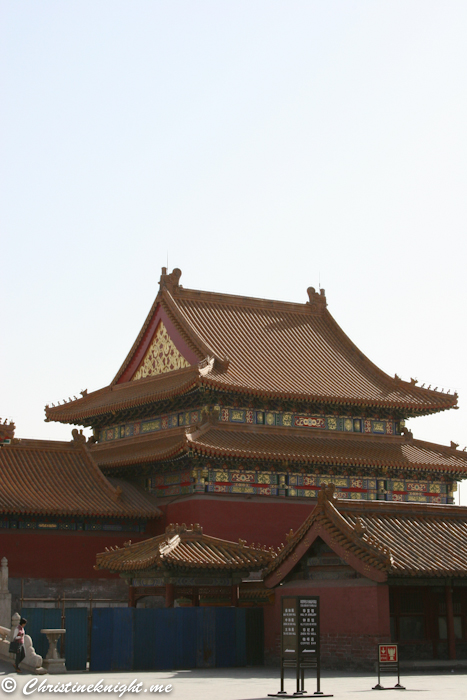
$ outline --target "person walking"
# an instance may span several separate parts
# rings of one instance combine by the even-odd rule
[[[17,673],[21,673],[21,668],[20,670],[19,665],[25,657],[24,644],[24,628],[27,622],[26,618],[21,618],[19,623],[17,627],[15,628],[13,637],[12,644],[15,648],[16,657],[15,658],[15,668]]]

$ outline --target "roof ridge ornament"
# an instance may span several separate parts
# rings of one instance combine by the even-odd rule
[[[80,447],[85,445],[86,443],[86,437],[83,433],[83,429],[79,430],[79,432],[77,428],[75,428],[71,431],[72,433],[72,441],[73,447]]]
[[[215,362],[215,357],[207,355],[205,358],[198,363],[199,374],[202,376],[206,376],[211,373],[214,368]]]
[[[175,524],[171,523],[166,527],[165,532],[166,536],[173,537],[174,535],[189,534],[187,535],[193,534],[202,535],[203,533],[203,528],[199,523],[191,524],[189,528],[185,523],[180,524],[176,523]]]
[[[16,426],[14,422],[10,419],[6,418],[2,424],[0,419],[0,441],[6,439],[14,440],[14,435]]]
[[[182,272],[179,268],[174,268],[171,274],[167,274],[167,268],[162,266],[162,270],[160,280],[160,290],[165,288],[172,293],[176,290],[180,288],[179,282]]]
[[[318,493],[318,505],[323,505],[327,502],[333,502],[337,501],[337,496],[335,492],[337,487],[332,483],[328,484],[330,485],[322,484],[320,491]]]
[[[305,304],[309,306],[311,311],[319,315],[323,314],[325,309],[327,306],[326,298],[324,289],[320,289],[317,293],[314,287],[309,287],[307,290],[309,301]]]
[[[221,372],[225,372],[228,368],[230,363],[229,357],[225,356],[221,358],[215,356],[207,355],[198,364],[198,368],[200,376],[205,377],[211,374],[215,369]]]
[[[404,436],[404,440],[407,441],[413,440],[413,432],[411,431],[404,425],[405,426],[401,426],[400,431],[403,436]]]
[[[190,442],[194,437],[198,437],[206,432],[212,426],[219,426],[220,405],[216,405],[211,408],[207,405],[202,408],[200,415],[200,420],[195,424],[186,427],[185,434]]]
[[[201,425],[208,423],[212,425],[217,425],[219,421],[220,409],[220,405],[216,405],[211,408],[208,406],[204,406],[201,412]]]

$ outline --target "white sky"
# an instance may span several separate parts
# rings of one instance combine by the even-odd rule
[[[459,410],[410,421],[415,437],[445,444],[467,445],[467,373],[465,355],[467,160],[467,3],[450,1],[214,0],[49,1],[0,0],[1,112],[2,325],[0,415],[15,419],[18,437],[69,439],[71,427],[44,423],[44,405],[109,383],[128,352],[156,294],[161,266],[181,267],[183,286],[304,302],[308,285],[325,287],[331,313],[356,344],[384,371],[460,393]],[[461,498],[467,504],[467,483]]]

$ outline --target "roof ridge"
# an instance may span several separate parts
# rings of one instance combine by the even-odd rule
[[[160,517],[161,513],[155,504],[155,499],[144,495],[132,486],[122,482],[112,483],[104,475],[92,458],[84,442],[76,441],[67,445],[68,449],[39,450],[35,449],[18,450],[5,448],[0,449],[0,465],[2,474],[1,491],[4,504],[4,511],[33,515],[76,516],[145,519]],[[16,493],[18,477],[25,485],[19,498]]]
[[[172,314],[174,322],[179,325],[189,341],[190,341],[202,356],[201,362],[208,356],[213,357],[221,361],[226,359],[219,356],[201,335],[198,330],[186,317],[181,309],[180,309],[171,293],[165,287],[161,293],[162,303],[167,305],[166,310]]]
[[[143,337],[146,332],[155,312],[160,301],[160,291],[156,296],[156,297],[134,342],[123,363],[112,380],[110,385],[116,384],[127,368]]]
[[[174,292],[175,296],[182,298],[192,296],[197,300],[213,301],[220,304],[226,304],[246,306],[246,302],[256,307],[268,309],[273,308],[282,309],[282,308],[299,313],[308,314],[310,311],[309,302],[298,302],[247,296],[217,292],[213,292],[206,290],[198,290],[187,288],[180,286]]]
[[[84,443],[77,448],[82,452],[83,457],[97,474],[98,478],[102,483],[110,492],[115,501],[121,500],[122,490],[121,486],[114,487],[107,478],[102,472],[95,461],[90,453],[89,449],[85,443]]]
[[[463,472],[467,467],[467,453],[458,453],[452,448],[438,451],[435,443],[432,449],[433,456],[446,454],[450,459],[443,465],[405,454],[402,450],[407,446],[411,447],[413,442],[382,436],[373,436],[370,440],[360,433],[346,439],[335,433],[323,434],[323,431],[310,433],[302,430],[290,432],[286,429],[279,432],[279,428],[264,429],[262,433],[249,429],[246,424],[236,425],[204,422],[200,427],[192,426],[192,432],[188,437],[192,449],[203,455],[213,455],[227,452],[240,458],[257,460],[262,458],[280,462],[285,459],[309,464],[362,466],[385,467],[396,470],[417,468],[425,470],[435,470]],[[326,452],[332,445],[345,446],[345,442],[364,449],[342,454],[342,451]],[[229,447],[222,438],[230,434],[236,437]],[[314,442],[316,451],[304,450],[310,440]],[[397,450],[397,455],[387,456],[384,452],[385,448]],[[450,463],[452,459],[457,458],[462,455],[458,463]],[[241,435],[248,436],[249,440],[239,441]],[[365,448],[370,446],[374,452],[367,453]],[[282,444],[283,449],[277,448],[277,441]],[[298,440],[295,444],[290,445],[291,440]],[[258,446],[258,440],[263,440],[263,444]],[[216,444],[216,435],[221,438]],[[440,455],[438,460],[444,460]],[[379,454],[374,453],[375,448]]]
[[[114,467],[122,467],[134,463],[135,460],[134,451],[132,455],[121,454],[120,450],[121,446],[112,444],[100,443],[92,447],[97,459],[104,469],[108,469]],[[174,436],[164,435],[165,440],[174,437],[180,438],[164,449],[162,449],[156,458],[161,461],[173,457],[180,452],[189,449],[189,443],[184,429],[178,431]],[[155,460],[154,454],[149,453],[142,456],[137,456],[138,462],[143,463],[150,462]],[[125,446],[135,447],[142,444],[136,438],[129,438],[133,441],[126,444]],[[145,440],[144,444],[151,443],[155,437],[149,434],[139,440]]]
[[[368,534],[362,526],[359,528],[350,525],[335,506],[337,499],[334,495],[335,487],[332,483],[326,488],[322,488],[318,495],[318,503],[322,503],[324,507],[324,513],[348,538],[352,542],[357,546],[367,551],[371,556],[375,557],[382,563],[390,568],[392,559],[389,548],[385,545],[380,545],[374,536]],[[363,538],[367,533],[367,539]],[[357,517],[357,523],[359,522]]]
[[[68,441],[48,440],[24,438],[17,438],[17,441],[10,444],[6,444],[2,446],[2,450],[15,450],[20,449],[23,451],[27,450],[34,451],[46,451],[50,450],[59,451],[68,451],[73,449],[73,441]]]
[[[420,447],[426,446],[431,449],[434,448],[439,449],[439,450],[448,454],[467,459],[467,451],[465,447],[464,450],[457,450],[457,447],[454,447],[453,444],[449,445],[443,445],[425,440],[414,438],[409,440],[406,444],[413,444]]]
[[[467,506],[462,506],[455,504],[426,503],[391,501],[375,501],[359,500],[358,502],[339,500],[339,509],[344,512],[352,513],[359,510],[372,512],[382,517],[391,516],[394,512],[407,510],[406,512],[398,513],[401,517],[420,517],[435,518],[441,515],[456,518],[467,517]]]
[[[182,288],[179,283],[182,272],[177,267],[169,275],[163,267],[158,293],[131,349],[109,387],[129,382],[150,347],[160,321],[167,325],[168,334],[178,350],[192,366],[215,359],[214,366],[207,376],[199,375],[198,385],[219,391],[284,400],[303,401],[340,406],[385,407],[406,416],[432,413],[451,408],[457,404],[457,394],[451,395],[417,386],[415,380],[406,383],[396,375],[392,377],[370,360],[347,335],[328,310],[324,290],[317,292],[311,287],[307,290],[309,301],[302,303],[280,301]],[[93,403],[81,417],[68,407],[46,409],[47,418],[76,423],[76,418],[84,417],[86,424],[93,413]],[[189,391],[191,386],[167,388],[167,397]],[[94,403],[113,405],[115,396],[105,394]],[[77,409],[89,405],[77,399]],[[229,366],[221,353],[231,356]],[[290,363],[290,372],[284,362],[284,357]],[[104,413],[98,405],[96,415]],[[168,386],[177,378],[169,377]],[[134,405],[144,402],[140,397]]]
[[[155,562],[162,571],[175,567],[209,568],[247,570],[264,568],[274,556],[270,549],[259,549],[247,546],[241,541],[237,543],[203,534],[200,524],[191,525],[191,531],[185,523],[167,525],[165,533],[134,544],[128,543],[122,548],[111,549],[96,555],[96,569],[105,568],[115,571],[145,570],[154,566]]]

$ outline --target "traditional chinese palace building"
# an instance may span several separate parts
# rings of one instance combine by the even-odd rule
[[[227,539],[252,538],[273,545],[281,544],[285,532],[302,524],[322,483],[334,482],[340,499],[452,504],[456,481],[466,475],[467,456],[456,449],[414,439],[405,426],[406,419],[456,407],[457,396],[427,389],[385,374],[367,359],[341,330],[328,311],[324,291],[308,290],[308,302],[300,304],[249,298],[184,289],[179,283],[181,272],[175,269],[170,275],[163,269],[159,293],[132,348],[110,385],[62,405],[46,407],[46,419],[91,427],[94,435],[89,451],[106,476],[131,480],[156,496],[166,522],[200,522],[205,530]]]
[[[82,479],[83,491],[72,503],[73,488],[64,497],[69,511],[59,511],[52,466],[45,467],[47,514],[51,520],[81,527],[120,525],[123,540],[109,539],[99,551],[98,568],[84,573],[82,578],[120,573],[129,584],[132,605],[146,594],[165,597],[166,604],[207,601],[206,578],[218,581],[218,598],[226,604],[258,601],[264,606],[266,646],[272,656],[277,643],[280,594],[294,590],[320,593],[323,599],[323,633],[329,635],[328,655],[344,647],[348,656],[359,648],[366,659],[377,640],[397,639],[430,647],[430,655],[454,653],[456,641],[467,639],[467,560],[448,561],[465,545],[466,510],[453,505],[457,481],[467,476],[467,452],[416,439],[405,425],[407,419],[457,407],[457,395],[433,390],[382,372],[348,338],[328,311],[324,290],[308,289],[307,300],[300,304],[189,290],[180,285],[180,269],[169,274],[163,267],[158,295],[129,353],[110,385],[69,402],[46,407],[46,419],[93,429],[87,443],[75,428],[72,444],[60,443],[64,461],[79,458],[93,476]],[[40,471],[45,447],[10,444],[0,451]],[[5,501],[16,521],[39,523],[39,510],[13,510]],[[257,572],[248,593],[240,580],[248,572]],[[131,545],[122,534],[134,528]],[[36,456],[26,459],[26,449],[36,450]],[[174,523],[199,523],[189,528]],[[419,615],[418,623],[403,620]]]

